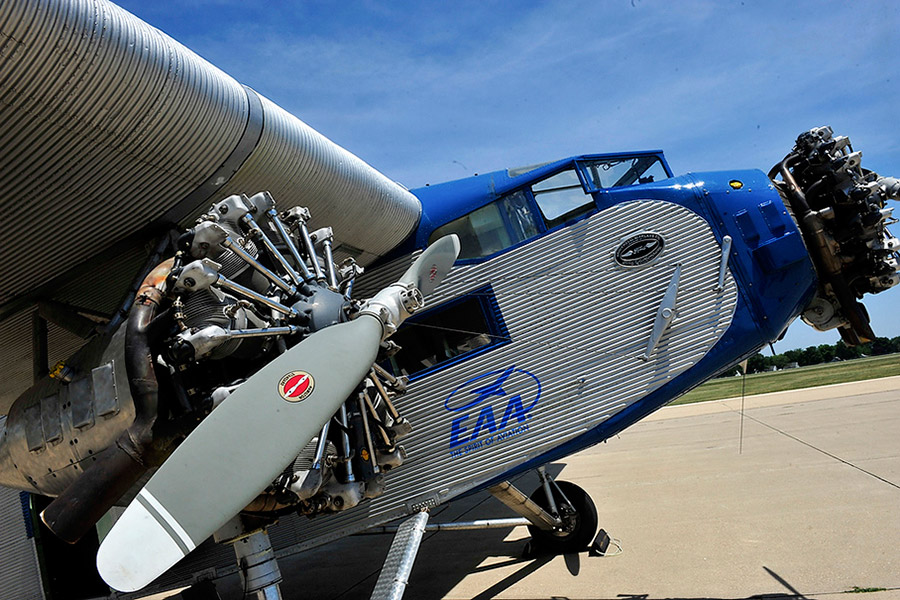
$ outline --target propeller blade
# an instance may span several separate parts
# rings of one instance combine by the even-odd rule
[[[457,234],[451,234],[441,238],[427,248],[404,274],[398,282],[406,284],[413,283],[425,297],[429,295],[437,286],[450,270],[460,252],[460,243]]]
[[[115,589],[128,593],[143,588],[195,548],[253,500],[259,492],[269,485],[337,410],[372,367],[384,332],[380,321],[366,314],[354,320],[322,329],[266,365],[211,412],[164,463],[122,515],[103,542],[97,554],[97,567],[104,580]]]

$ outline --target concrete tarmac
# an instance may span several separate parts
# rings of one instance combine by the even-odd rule
[[[747,397],[742,425],[740,399],[664,408],[613,439],[547,467],[560,478],[574,482],[588,491],[598,507],[600,526],[622,546],[618,556],[591,556],[586,552],[554,557],[526,558],[527,529],[426,533],[405,596],[410,599],[583,599],[840,598],[868,600],[900,600],[900,376],[880,380]],[[392,536],[363,534],[281,560],[284,599],[356,600],[369,598]],[[436,509],[431,522],[514,516],[494,498],[482,493]],[[241,598],[240,581],[233,575],[216,583],[223,600]],[[516,481],[528,494],[537,486],[536,476],[527,474]],[[872,588],[884,590],[843,597],[845,592]]]

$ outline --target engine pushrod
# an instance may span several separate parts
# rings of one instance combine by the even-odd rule
[[[303,283],[303,280],[286,258],[281,253],[248,212],[242,219],[248,229],[252,232],[255,237],[261,241],[270,255],[282,268],[296,285]]]
[[[297,291],[294,286],[286,282],[273,272],[263,265],[245,250],[229,236],[221,244],[223,247],[232,251],[251,267],[265,277],[283,291],[290,295],[296,295]]]
[[[304,260],[301,256],[293,240],[278,215],[277,211],[273,208],[266,213],[296,263],[304,282],[309,283],[315,279],[310,272]]]

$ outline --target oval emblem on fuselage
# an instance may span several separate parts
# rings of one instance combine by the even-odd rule
[[[665,245],[665,240],[661,235],[653,232],[641,232],[628,237],[621,242],[615,251],[615,260],[620,266],[631,267],[646,265],[651,262],[661,254]]]

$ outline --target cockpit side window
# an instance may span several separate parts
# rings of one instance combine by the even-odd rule
[[[508,222],[510,226],[515,243],[535,237],[540,233],[536,221],[534,213],[523,191],[519,190],[500,199],[499,203],[504,211]]]
[[[571,169],[557,174],[532,186],[532,192],[545,221],[547,228],[552,228],[592,210],[595,206],[592,196],[586,194],[575,170]]]
[[[461,247],[459,259],[469,259],[489,256],[539,234],[539,230],[533,212],[523,191],[516,191],[436,229],[429,237],[429,244],[446,235],[454,233],[459,236]]]
[[[494,201],[437,228],[429,236],[428,245],[448,234],[457,234],[461,244],[460,260],[470,260],[492,256],[527,240],[537,237],[547,230],[577,219],[597,210],[595,194],[605,189],[649,183],[666,179],[670,176],[659,155],[648,153],[639,155],[627,155],[578,159],[568,164],[568,168],[522,189],[505,194]],[[523,169],[529,172],[537,167]]]

